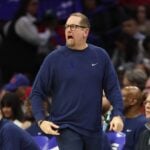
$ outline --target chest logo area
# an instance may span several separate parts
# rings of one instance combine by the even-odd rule
[[[93,67],[99,64],[97,63],[92,63],[91,66]]]

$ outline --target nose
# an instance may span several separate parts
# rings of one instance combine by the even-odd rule
[[[71,34],[72,34],[72,31],[69,29],[68,28],[65,32],[65,33],[67,37]]]
[[[71,28],[72,27],[68,27],[67,29],[66,27],[66,31],[70,33],[72,31]]]

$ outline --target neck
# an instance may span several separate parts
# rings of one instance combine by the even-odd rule
[[[88,44],[86,43],[78,46],[76,46],[71,47],[67,46],[71,49],[77,50],[81,51],[88,47]]]
[[[124,113],[126,118],[134,118],[140,115],[141,115],[140,109],[142,108],[140,106],[136,106],[131,108],[130,108],[126,110],[125,111]]]

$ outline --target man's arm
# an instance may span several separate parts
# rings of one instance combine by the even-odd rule
[[[110,123],[110,130],[118,131],[122,131],[123,127],[123,103],[122,96],[121,92],[118,78],[115,70],[113,66],[109,57],[106,60],[106,65],[104,73],[104,82],[103,80],[104,91],[107,98],[110,102],[113,107],[112,114],[112,121]]]
[[[53,78],[53,67],[50,62],[51,60],[47,57],[44,61],[44,62],[41,67],[38,73],[33,86],[30,98],[33,112],[33,114],[38,124],[38,125],[44,133],[54,135],[59,135],[59,134],[58,130],[59,126],[50,121],[47,121],[45,115],[45,111],[43,105],[43,100],[48,96],[51,89],[51,86]]]

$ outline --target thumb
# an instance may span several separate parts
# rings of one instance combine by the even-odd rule
[[[58,129],[59,127],[59,126],[51,122],[51,126],[54,128]]]

